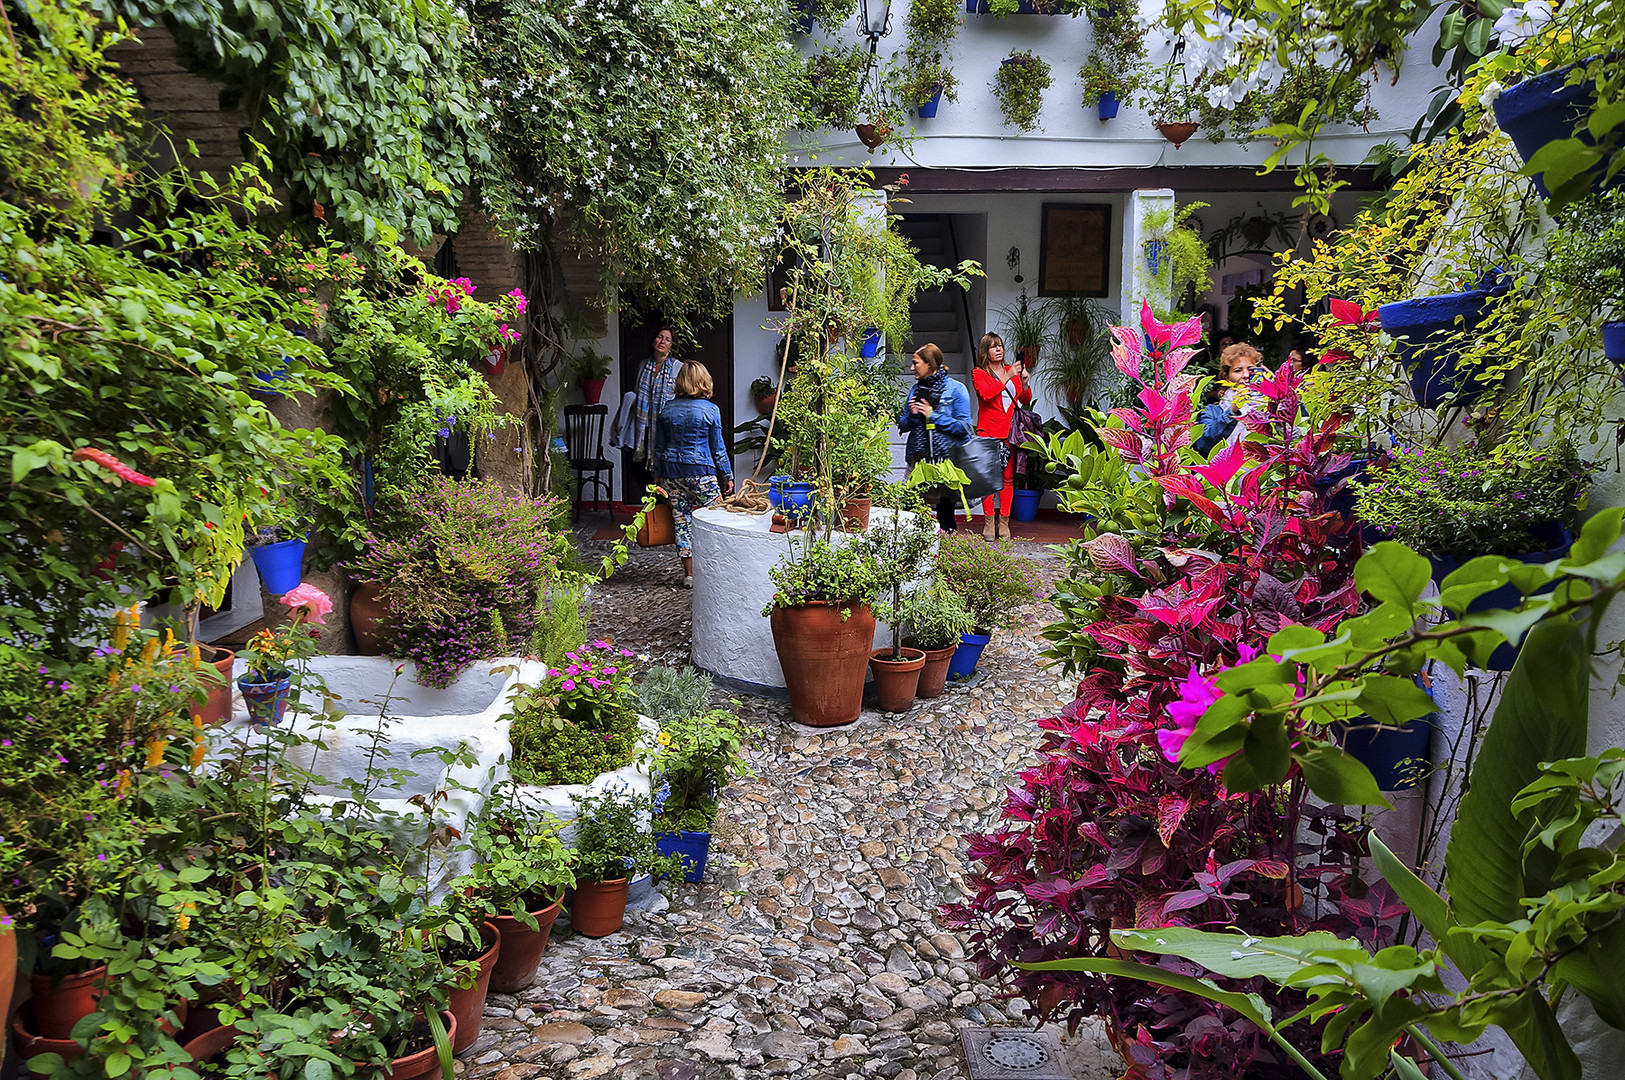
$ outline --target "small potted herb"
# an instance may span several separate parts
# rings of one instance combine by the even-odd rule
[[[750,386],[750,394],[755,407],[760,414],[764,416],[771,414],[776,404],[778,396],[778,389],[770,376],[764,375],[754,379]]]
[[[937,562],[937,573],[970,607],[976,629],[974,633],[965,635],[949,669],[949,677],[969,678],[994,630],[1014,627],[1018,609],[1038,596],[1039,577],[1033,565],[1015,553],[1013,544],[1007,540],[993,545],[963,532],[940,535]]]
[[[301,584],[279,597],[290,610],[290,621],[255,633],[239,656],[247,668],[238,681],[251,722],[262,725],[274,725],[282,721],[291,692],[296,662],[312,657],[317,650],[316,631],[309,629],[310,624],[322,625],[326,614],[332,610],[332,603],[325,593],[310,584]]]
[[[571,796],[577,810],[570,863],[576,882],[569,908],[572,927],[588,937],[604,937],[619,930],[623,923],[632,875],[644,873],[675,877],[683,874],[683,861],[660,854],[649,826],[652,807],[650,798],[627,791],[604,790],[596,794]]]
[[[683,880],[694,883],[703,880],[708,858],[712,824],[717,813],[721,792],[734,777],[752,775],[742,753],[747,740],[758,734],[734,712],[726,709],[706,709],[664,720],[657,740],[661,746],[654,763],[653,825],[657,849],[663,854],[679,858],[684,862]]]
[[[1001,63],[992,86],[1006,122],[1022,131],[1031,131],[1036,128],[1044,91],[1052,84],[1050,64],[1029,50],[1013,50]]]
[[[963,636],[974,631],[973,617],[963,598],[938,577],[934,576],[928,585],[909,594],[903,604],[902,621],[909,631],[908,644],[924,652],[925,662],[921,670],[916,696],[923,699],[938,698],[945,690],[948,668]]]

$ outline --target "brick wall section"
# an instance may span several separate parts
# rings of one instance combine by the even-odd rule
[[[182,66],[173,36],[163,27],[143,27],[134,31],[139,38],[118,44],[108,51],[122,74],[134,84],[151,120],[164,122],[173,134],[178,152],[184,156],[188,139],[195,144],[198,152],[196,167],[218,177],[245,160],[242,148],[241,131],[249,125],[248,115],[240,110],[222,111],[219,106],[220,84],[192,74]]]

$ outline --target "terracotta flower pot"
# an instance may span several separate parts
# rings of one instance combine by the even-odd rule
[[[487,946],[478,958],[479,970],[474,984],[468,988],[453,987],[448,993],[448,1009],[456,1019],[457,1034],[452,1042],[453,1054],[460,1053],[473,1043],[480,1033],[483,1020],[483,1012],[494,969],[501,951],[502,941],[498,926],[493,921],[485,921],[480,928],[482,942]]]
[[[561,902],[555,901],[550,905],[530,913],[538,921],[538,930],[532,931],[518,920],[507,916],[497,916],[493,920],[500,932],[502,945],[490,983],[491,989],[499,993],[515,993],[534,984],[540,960],[549,943],[551,927],[561,913]]]
[[[867,604],[850,604],[848,619],[840,619],[841,607],[819,602],[772,610],[769,621],[790,701],[796,723],[819,727],[838,726],[854,722],[861,713],[864,678],[874,638],[875,618]]]
[[[425,1050],[394,1060],[382,1070],[382,1075],[390,1080],[427,1080],[440,1074],[441,1070],[436,1048],[432,1045]],[[448,1034],[454,1046],[458,1035],[456,1018],[450,1011],[440,1013],[448,1028]]]
[[[217,1025],[204,1031],[183,1044],[183,1050],[190,1055],[195,1063],[202,1064],[219,1054],[229,1049],[237,1040],[239,1033],[234,1026]]]
[[[581,378],[578,385],[582,392],[586,404],[593,405],[600,403],[602,394],[607,378],[603,377]]]
[[[1040,350],[1038,346],[1019,348],[1017,352],[1023,364],[1025,370],[1030,371],[1034,370],[1038,362]]]
[[[381,586],[373,583],[364,583],[359,585],[352,595],[349,604],[349,622],[355,638],[357,654],[365,656],[383,655],[383,642],[382,623],[389,610],[387,604],[380,599]]]
[[[771,414],[776,404],[779,394],[777,389],[765,395],[755,399],[754,404],[759,414],[766,416]]]
[[[874,150],[888,139],[891,132],[890,126],[884,123],[876,124],[856,124],[855,131],[860,141],[870,150]]]
[[[99,984],[107,977],[106,965],[100,965],[88,971],[67,975],[53,985],[51,976],[36,974],[31,976],[32,998],[37,1034],[46,1039],[70,1039],[74,1025],[82,1018],[96,1011],[102,988]]]
[[[623,878],[612,881],[598,882],[577,881],[570,907],[571,924],[577,932],[590,937],[603,937],[620,930],[623,925],[629,890],[629,879]]]
[[[955,644],[941,649],[922,649],[925,658],[915,695],[918,699],[933,699],[945,693],[947,670],[959,645]],[[905,642],[915,648],[921,648],[917,643]]]
[[[890,648],[872,651],[869,665],[872,672],[881,711],[895,713],[906,712],[912,707],[921,671],[925,663],[925,654],[922,650],[903,648],[904,661],[896,662],[889,659],[893,652]]]
[[[191,715],[205,725],[220,723],[230,718],[232,699],[232,669],[236,655],[233,650],[200,643],[199,649],[204,662],[214,669],[215,675],[204,672],[205,678],[211,687],[208,696],[203,703],[191,705]]]
[[[862,498],[851,498],[844,500],[841,506],[841,515],[840,530],[847,532],[864,532],[868,526],[872,504],[872,498],[864,497]]]
[[[25,1018],[27,1010],[23,1009],[13,1018],[10,1027],[11,1038],[16,1055],[25,1065],[32,1058],[51,1053],[59,1055],[66,1061],[83,1054],[85,1049],[70,1038],[54,1039],[46,1038],[28,1030],[28,1022]],[[49,1072],[37,1073],[27,1070],[39,1080],[48,1080]]]

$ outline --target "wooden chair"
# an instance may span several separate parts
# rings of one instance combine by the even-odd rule
[[[594,492],[594,511],[599,509],[599,488],[607,501],[613,502],[613,462],[604,456],[603,440],[609,409],[607,404],[588,405],[574,404],[563,408],[564,436],[569,464],[576,485],[575,510],[578,514],[584,486],[592,485]]]

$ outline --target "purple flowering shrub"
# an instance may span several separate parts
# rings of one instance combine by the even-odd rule
[[[1016,969],[1014,963],[1113,955],[1111,928],[1183,926],[1280,936],[1320,928],[1350,932],[1359,921],[1346,907],[1381,908],[1354,872],[1359,846],[1342,815],[1308,811],[1297,771],[1252,785],[1240,771],[1268,767],[1276,748],[1262,748],[1210,769],[1186,770],[1175,764],[1180,747],[1219,693],[1210,675],[1254,656],[1280,627],[1301,623],[1326,631],[1358,609],[1352,569],[1359,545],[1350,525],[1326,507],[1316,482],[1346,465],[1349,457],[1331,452],[1337,424],[1300,428],[1297,377],[1286,367],[1258,387],[1268,405],[1243,419],[1254,436],[1203,461],[1190,450],[1193,379],[1181,374],[1198,334],[1195,320],[1167,327],[1146,315],[1143,330],[1152,347],[1145,357],[1141,329],[1113,328],[1118,369],[1141,384],[1137,406],[1114,410],[1117,425],[1097,432],[1135,473],[1159,486],[1166,509],[1160,537],[1145,545],[1105,532],[1089,544],[1094,565],[1127,583],[1120,592],[1103,596],[1087,632],[1100,646],[1096,662],[1061,715],[1044,721],[1038,763],[1019,774],[995,832],[969,836],[968,898],[940,910],[943,925],[965,931],[979,971],[1044,1017],[1074,1025],[1089,1016],[1106,1017],[1135,1075],[1153,1080],[1297,1074],[1248,1020],[1203,998],[1114,975]],[[1230,988],[1261,992],[1284,1016],[1302,1005],[1301,994],[1231,981]],[[1311,1060],[1319,1058],[1318,1032],[1304,1025],[1296,1037]],[[1165,965],[1192,975],[1203,972],[1183,960],[1167,959]],[[1306,831],[1321,840],[1300,848],[1293,842]]]
[[[511,703],[512,766],[515,777],[523,783],[546,784],[587,783],[598,775],[628,765],[638,749],[638,722],[630,700],[632,652],[598,639],[564,655],[564,668],[550,668],[546,678],[534,688],[519,688]]]
[[[437,475],[406,496],[397,516],[399,524],[384,535],[370,535],[356,571],[360,581],[376,584],[387,610],[383,627],[388,653],[415,661],[423,685],[447,687],[471,662],[509,653],[528,638],[542,613],[541,592],[567,548],[568,540],[549,531],[552,501],[507,494],[491,480],[457,481]]]

